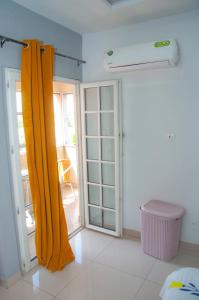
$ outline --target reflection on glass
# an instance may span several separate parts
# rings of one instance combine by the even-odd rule
[[[85,115],[86,121],[86,135],[89,136],[97,136],[98,134],[98,115],[95,113],[88,113]]]
[[[104,187],[102,189],[102,195],[103,207],[114,209],[115,209],[115,190],[114,188]]]
[[[75,120],[75,99],[73,94],[63,94],[60,103],[62,106],[62,110],[61,114],[57,115],[58,118],[62,120],[63,117],[63,124],[64,122],[62,129],[61,129],[64,140],[65,141],[61,141],[66,145],[76,145],[77,143],[77,138]],[[56,134],[56,139],[57,137],[57,132]]]
[[[94,225],[100,227],[102,227],[102,210],[98,208],[93,207],[89,207],[89,224]]]
[[[102,183],[106,185],[109,185],[114,186],[115,184],[115,166],[111,164],[102,164]]]
[[[18,91],[16,93],[16,99],[17,113],[22,113],[22,100],[21,93],[22,92]]]
[[[114,136],[114,113],[101,113],[101,135],[104,136]]]
[[[33,211],[32,205],[29,205],[31,206],[27,207],[25,212],[26,216],[26,221],[27,233],[29,234],[35,231],[35,221]]]
[[[114,99],[113,86],[105,86],[100,88],[100,96],[101,110],[114,110]]]
[[[26,206],[30,205],[32,202],[32,197],[30,187],[29,177],[28,176],[24,176],[22,179],[23,187],[24,200],[25,204],[24,202],[25,206]]]
[[[23,119],[22,115],[17,115],[18,131],[19,145],[21,146],[25,145],[25,136],[23,124]]]
[[[88,178],[88,182],[95,183],[100,183],[99,172],[99,164],[94,162],[87,162],[87,166]]]
[[[29,247],[30,259],[33,260],[36,256],[35,240],[35,235],[33,234],[29,236],[28,237],[28,243]]]
[[[37,271],[33,273],[32,278],[32,283],[34,287],[38,287],[39,289],[40,285],[40,279],[41,281],[40,276],[40,270],[37,270]]]
[[[26,149],[27,148],[23,147],[21,149],[20,147],[19,155],[20,153],[20,158],[19,156],[20,162],[21,172],[22,176],[27,176],[28,174],[27,158],[26,153]]]
[[[63,121],[60,116],[61,116],[62,108],[61,95],[58,93],[54,93],[53,96],[53,104],[54,110],[55,128],[56,146],[59,147],[63,145],[63,138],[64,140],[63,133]],[[63,105],[63,110],[65,106],[65,102]]]
[[[115,231],[116,227],[115,229],[115,212],[106,210],[103,210],[103,228],[109,229],[110,230]]]
[[[89,204],[98,205],[100,205],[100,187],[95,185],[88,185],[88,198]]]
[[[98,99],[97,90],[98,92],[97,88],[86,88],[85,91],[85,110],[88,111],[94,111],[98,110]]]
[[[95,138],[87,138],[86,142],[87,148],[87,159],[94,160],[99,160],[99,140]]]
[[[107,138],[105,139],[101,139],[101,144],[102,160],[106,161],[110,161],[114,162],[115,160],[115,152],[114,139],[111,139]]]

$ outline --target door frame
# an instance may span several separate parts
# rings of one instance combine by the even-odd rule
[[[119,237],[123,236],[122,235],[122,223],[123,219],[122,214],[123,214],[122,210],[123,186],[123,166],[122,161],[123,153],[122,138],[123,140],[122,125],[121,94],[121,80],[107,80],[105,81],[86,82],[80,84],[81,113],[82,123],[82,139],[83,163],[84,177],[84,204],[85,222],[85,226],[90,229],[97,230],[103,233]],[[88,205],[87,177],[86,154],[86,145],[85,138],[86,134],[85,129],[85,118],[84,114],[85,114],[84,104],[83,99],[84,101],[84,89],[87,88],[94,88],[94,87],[98,88],[101,86],[109,86],[114,85],[114,92],[117,99],[116,108],[114,108],[118,121],[116,125],[115,132],[115,141],[117,142],[118,146],[115,153],[118,164],[115,164],[118,173],[116,177],[115,189],[117,193],[118,197],[116,199],[116,232],[106,229],[89,224]]]
[[[28,246],[28,241],[25,216],[25,208],[24,203],[19,200],[24,198],[23,192],[22,181],[20,175],[19,177],[20,172],[19,149],[18,135],[16,130],[17,126],[16,118],[13,118],[14,114],[16,114],[16,101],[13,101],[13,98],[16,98],[16,91],[14,87],[15,82],[21,80],[21,71],[17,69],[9,68],[5,68],[6,100],[6,108],[8,125],[9,145],[9,158],[10,162],[11,178],[13,194],[13,199],[15,212],[15,216],[17,225],[17,230],[20,253],[21,268],[22,272],[27,272],[34,267],[38,262],[36,258],[31,262]],[[80,88],[80,82],[77,80],[69,79],[57,76],[54,76],[53,80],[75,85],[76,94],[75,95],[76,100],[75,103],[76,122],[77,138],[78,143],[77,148],[77,152],[79,165],[82,165],[81,121],[80,106],[80,98],[79,94]],[[69,235],[69,239],[79,231],[81,230],[84,225],[84,210],[83,187],[83,173],[80,167],[78,167],[79,191],[80,210],[81,218],[81,226],[76,231]]]

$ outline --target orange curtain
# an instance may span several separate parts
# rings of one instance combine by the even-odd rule
[[[68,239],[67,226],[62,202],[58,176],[57,163],[54,121],[53,100],[53,76],[54,54],[54,48],[49,45],[42,45],[39,41],[33,40],[26,40],[29,46],[22,49],[21,83],[22,89],[23,120],[24,125],[29,177],[32,195],[36,229],[35,241],[36,243],[36,252],[39,263],[52,271],[60,270],[67,264],[71,262],[74,258]]]

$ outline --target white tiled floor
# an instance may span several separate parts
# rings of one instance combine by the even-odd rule
[[[141,250],[140,244],[136,241],[119,239],[114,239],[113,241],[96,259],[97,262],[117,269],[120,271],[125,272],[131,275],[139,276],[144,279],[148,274],[152,268],[152,267],[155,262],[154,258],[143,254]]]
[[[0,300],[97,300],[158,300],[161,286],[167,275],[174,270],[180,267],[186,266],[199,267],[199,255],[195,253],[179,253],[177,257],[169,263],[161,262],[153,258],[142,253],[139,242],[126,239],[119,239],[91,231],[87,230],[83,230],[70,241],[76,257],[76,261],[69,265],[61,272],[51,273],[44,269],[38,267],[27,274],[15,285],[8,289],[0,288]]]

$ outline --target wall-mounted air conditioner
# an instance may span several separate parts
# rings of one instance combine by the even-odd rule
[[[163,41],[154,41],[154,42],[137,45],[114,49],[109,49],[105,54],[104,66],[105,70],[109,72],[113,72],[130,71],[140,69],[148,69],[153,68],[173,66],[177,64],[179,57],[179,53],[178,46],[176,40],[165,40]]]

